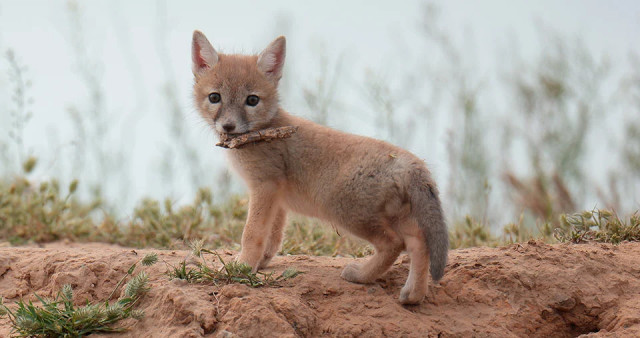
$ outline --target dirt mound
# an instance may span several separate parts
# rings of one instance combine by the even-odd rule
[[[341,268],[353,259],[301,256],[277,257],[271,267],[278,272],[292,266],[305,273],[276,287],[253,289],[243,285],[214,286],[189,284],[178,280],[168,281],[165,264],[160,263],[150,268],[152,289],[140,305],[147,315],[122,336],[130,337],[273,336],[368,336],[447,337],[490,336],[501,337],[544,336],[565,337],[589,334],[596,336],[640,336],[640,243],[624,243],[618,246],[602,244],[552,245],[531,242],[500,248],[477,248],[451,251],[446,273],[439,285],[432,286],[425,302],[419,306],[403,307],[396,301],[408,272],[408,258],[402,257],[384,277],[372,285],[357,285],[339,279]],[[9,303],[22,296],[31,297],[33,292],[49,296],[67,282],[73,285],[77,302],[104,300],[132,263],[151,250],[134,250],[102,244],[57,244],[42,247],[0,248],[0,295]],[[175,265],[187,256],[189,252],[153,250],[165,261]],[[0,337],[9,336],[9,322],[4,318],[0,323]],[[134,324],[133,319],[124,325]]]

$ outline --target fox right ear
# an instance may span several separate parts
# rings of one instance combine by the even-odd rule
[[[193,34],[192,45],[192,69],[194,76],[199,77],[206,71],[212,68],[218,61],[218,55],[214,48],[203,33],[197,30],[195,30]]]

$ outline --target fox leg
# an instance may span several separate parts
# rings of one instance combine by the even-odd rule
[[[407,236],[405,239],[407,250],[410,256],[410,271],[406,282],[400,293],[399,300],[402,304],[417,304],[421,302],[425,296],[428,289],[429,252],[424,239],[419,236]]]
[[[376,253],[370,259],[363,263],[351,263],[346,266],[341,273],[341,277],[348,281],[358,283],[371,283],[390,268],[404,248],[404,243],[401,237],[395,231],[387,227],[377,231],[377,234],[373,234],[364,238],[370,242],[375,247]]]
[[[262,258],[259,265],[259,269],[267,267],[267,266],[271,260],[277,253],[280,249],[282,242],[284,229],[286,222],[286,213],[285,208],[279,207],[275,212],[271,229],[271,233],[269,235],[266,247]]]
[[[259,269],[260,263],[263,258],[272,230],[274,217],[278,208],[276,201],[276,187],[273,185],[265,184],[260,187],[251,190],[250,195],[248,215],[246,224],[243,231],[241,245],[241,252],[236,261],[246,263],[251,266],[254,273]]]

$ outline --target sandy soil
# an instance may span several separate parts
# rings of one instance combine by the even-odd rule
[[[152,290],[139,306],[146,311],[146,317],[124,334],[109,337],[188,337],[323,336],[484,337],[571,337],[583,334],[608,337],[640,336],[640,243],[626,243],[616,246],[602,244],[554,245],[530,242],[499,248],[477,248],[451,251],[446,275],[438,285],[432,285],[427,299],[421,306],[403,307],[396,300],[408,272],[408,259],[402,256],[384,277],[372,285],[359,285],[346,282],[339,277],[341,268],[352,259],[302,256],[277,257],[270,267],[279,272],[291,265],[306,273],[283,283],[282,287],[253,289],[243,285],[194,285],[166,278],[166,265],[160,262],[151,268]],[[41,295],[50,295],[65,283],[73,284],[77,302],[102,300],[106,297],[131,264],[149,250],[136,250],[102,244],[69,244],[56,243],[41,247],[0,247],[0,294],[8,303],[22,296],[30,297],[34,291]],[[189,252],[153,250],[165,261],[175,264],[187,256]],[[8,320],[0,320],[0,338],[10,334]],[[134,325],[134,320],[127,320],[124,325]]]

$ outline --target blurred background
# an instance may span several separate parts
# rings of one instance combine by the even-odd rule
[[[640,1],[399,1],[10,1],[0,1],[0,175],[5,183],[26,174],[31,182],[59,181],[63,185],[79,179],[75,199],[95,202],[100,212],[124,219],[133,217],[133,208],[145,198],[166,199],[177,205],[191,201],[202,186],[209,189],[215,204],[245,193],[243,183],[226,169],[223,149],[214,147],[216,139],[194,109],[191,96],[192,82],[190,47],[192,30],[202,30],[218,51],[225,53],[258,53],[279,34],[287,36],[287,57],[280,89],[283,107],[292,113],[341,130],[383,139],[411,150],[426,161],[438,182],[449,223],[456,226],[507,234],[558,222],[560,214],[603,207],[627,215],[640,208]],[[37,165],[25,174],[24,163],[37,158]]]

